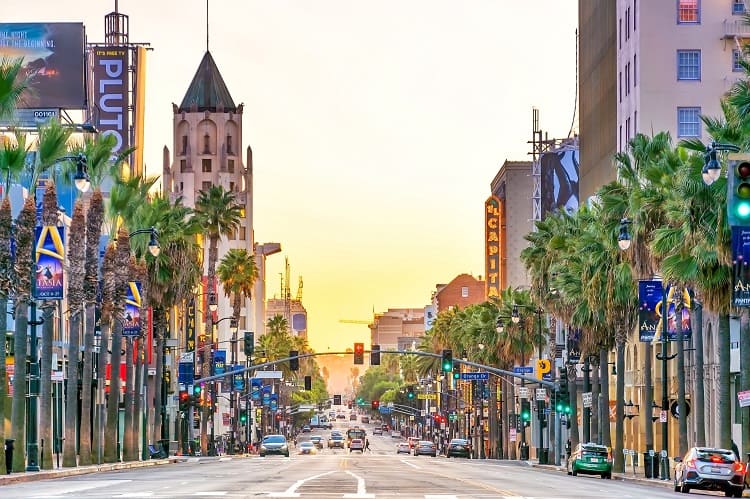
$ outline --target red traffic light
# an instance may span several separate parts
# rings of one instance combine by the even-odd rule
[[[354,353],[357,354],[363,354],[364,352],[364,344],[362,343],[354,343]]]
[[[371,403],[372,410],[373,409],[378,409],[379,407],[379,401],[377,400],[373,400]]]
[[[180,391],[179,396],[180,401],[183,402],[187,402],[189,399],[189,395],[187,391]]]

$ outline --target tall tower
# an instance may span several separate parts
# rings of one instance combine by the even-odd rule
[[[252,193],[252,150],[248,145],[246,153],[247,161],[244,165],[241,154],[242,146],[242,122],[243,104],[235,104],[210,52],[206,51],[180,105],[173,104],[173,142],[174,154],[171,160],[168,148],[164,147],[163,164],[163,190],[173,199],[182,196],[184,205],[193,207],[200,192],[214,185],[221,185],[226,190],[233,191],[239,204],[245,209],[238,232],[220,240],[218,252],[220,256],[233,248],[241,248],[254,255]],[[253,311],[248,300],[241,311],[238,325],[240,331],[253,329]],[[230,316],[232,312],[229,300],[223,299],[223,291],[217,289],[219,319]],[[219,324],[218,341],[229,341],[229,320]],[[204,259],[204,277],[208,267],[208,249],[206,244]],[[204,323],[205,317],[198,317]]]

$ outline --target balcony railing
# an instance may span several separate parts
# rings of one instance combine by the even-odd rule
[[[732,38],[736,37],[745,38],[750,38],[750,26],[746,25],[743,20],[725,20],[723,24],[724,24],[724,38]]]

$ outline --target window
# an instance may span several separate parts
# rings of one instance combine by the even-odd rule
[[[635,32],[637,28],[637,0],[633,0],[633,31]]]
[[[633,135],[635,136],[637,133],[637,111],[634,111],[633,124]]]
[[[205,192],[206,192],[211,189],[212,183],[209,181],[203,181],[202,184],[201,190]]]
[[[625,92],[626,96],[629,95],[630,91],[630,65],[629,61],[626,65],[625,72]]]
[[[180,161],[180,172],[182,173],[186,173],[188,170],[187,164],[187,160],[183,159],[181,160]]]
[[[625,132],[626,140],[629,142],[632,137],[631,136],[631,123],[630,118],[629,116],[626,120],[626,130]]]
[[[206,132],[204,135],[204,147],[203,154],[211,154],[210,145],[210,135]]]
[[[678,23],[700,23],[699,8],[699,0],[678,0]]]
[[[229,173],[234,173],[235,171],[235,162],[233,159],[229,159],[227,162],[227,169]]]
[[[236,240],[236,231],[232,230],[228,235],[228,239],[231,240]]]
[[[740,63],[742,59],[742,52],[738,49],[734,49],[732,52],[732,72],[742,72],[743,69]]]
[[[239,231],[239,239],[244,241],[246,238],[246,228],[242,226],[240,226]]]
[[[625,29],[625,37],[626,41],[629,40],[630,34],[630,8],[626,8]]]
[[[622,145],[622,125],[620,125],[619,128],[619,136],[618,141],[619,139],[619,146],[618,148],[621,152],[623,148]]]
[[[181,193],[184,189],[184,183],[181,181],[179,184],[180,188],[179,186],[179,190]]]
[[[678,114],[677,133],[678,137],[700,137],[700,107],[680,107],[678,110]]]
[[[622,81],[622,72],[619,72],[619,102],[622,102],[622,86],[623,88]]]
[[[235,190],[235,182],[230,182],[229,186],[229,190],[230,192],[234,192]]]
[[[637,87],[637,57],[634,53],[633,60],[633,87]]]
[[[212,170],[212,160],[207,158],[206,159],[202,159],[202,172],[205,173],[210,173]]]
[[[619,48],[622,49],[623,33],[623,26],[622,19],[619,19]]]
[[[677,50],[677,80],[700,80],[700,62],[701,54],[700,50]]]
[[[733,0],[732,7],[732,14],[735,15],[741,15],[745,13],[746,11],[745,7],[744,0]]]
[[[188,137],[187,135],[183,135],[182,138],[182,155],[186,155],[187,154],[188,142]]]
[[[462,288],[461,286],[461,294],[462,298],[467,298],[469,295],[469,289],[467,286],[463,286]]]
[[[234,154],[233,152],[232,137],[231,135],[227,135],[226,140],[227,150],[227,154]]]

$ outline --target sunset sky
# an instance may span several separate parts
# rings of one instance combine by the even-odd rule
[[[292,296],[296,293],[299,274],[304,280],[303,302],[308,311],[310,343],[316,350],[342,350],[370,337],[366,325],[344,324],[338,320],[370,320],[373,313],[396,307],[423,307],[438,283],[446,283],[460,273],[483,274],[483,208],[490,182],[504,161],[529,159],[533,106],[540,109],[541,128],[556,138],[567,137],[575,118],[577,1],[568,0],[211,0],[209,7],[209,48],[236,103],[244,103],[244,148],[250,144],[254,150],[255,241],[282,243],[283,254],[269,257],[267,296],[279,295],[284,256],[290,258]],[[198,0],[120,0],[119,11],[130,16],[130,42],[149,42],[145,160],[148,173],[161,174],[163,145],[172,145],[172,102],[180,103],[206,49],[206,3]],[[89,42],[104,42],[104,15],[114,9],[115,0],[3,0],[2,21],[77,21],[85,24]]]

